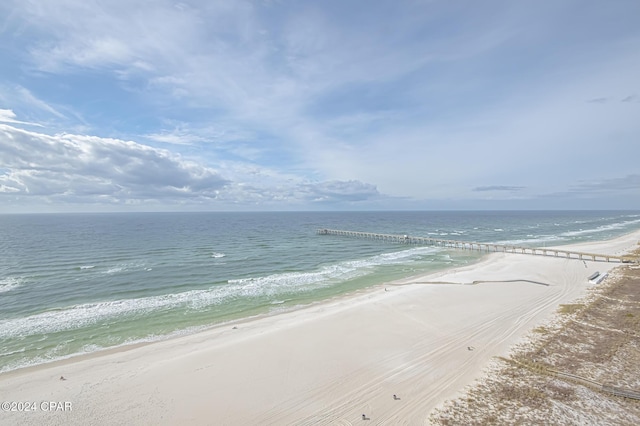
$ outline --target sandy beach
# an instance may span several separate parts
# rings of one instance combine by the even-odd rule
[[[531,329],[551,316],[559,305],[583,296],[590,285],[587,278],[596,271],[606,272],[619,264],[519,254],[492,253],[471,266],[393,282],[367,291],[301,309],[217,327],[199,333],[145,345],[103,352],[0,375],[0,402],[14,402],[15,411],[0,411],[0,425],[124,424],[281,425],[369,424],[420,425],[428,423],[429,412],[446,400],[455,397],[480,376],[493,357],[503,355]],[[620,255],[638,247],[639,231],[609,241],[578,244],[570,247],[580,251]]]

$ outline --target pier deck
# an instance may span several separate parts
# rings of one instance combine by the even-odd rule
[[[581,252],[572,250],[566,250],[550,248],[540,248],[498,244],[439,239],[406,235],[384,234],[354,231],[329,229],[324,228],[316,230],[319,235],[333,235],[351,237],[364,238],[389,242],[407,244],[428,245],[458,249],[525,254],[557,257],[561,257],[569,259],[586,260],[606,262],[629,263],[640,263],[640,259],[632,256],[621,256]]]

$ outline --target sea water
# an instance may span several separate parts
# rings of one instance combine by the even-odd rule
[[[136,342],[158,340],[243,318],[289,310],[407,276],[421,274],[472,263],[485,254],[477,252],[315,234],[318,228],[328,228],[541,247],[614,237],[640,228],[640,212],[589,211],[577,212],[466,212],[295,212],[261,213],[153,213],[0,215],[0,372]]]

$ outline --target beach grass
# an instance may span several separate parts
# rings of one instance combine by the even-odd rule
[[[515,349],[510,356],[497,358],[483,379],[467,390],[464,397],[451,401],[433,412],[430,419],[433,424],[442,425],[467,424],[640,424],[640,401],[614,395],[604,391],[609,387],[640,393],[640,269],[628,266],[615,269],[613,277],[600,286],[592,288],[582,303],[562,304],[551,324],[535,328],[529,341]]]

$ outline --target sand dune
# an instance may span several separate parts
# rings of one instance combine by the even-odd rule
[[[368,424],[425,425],[432,408],[453,397],[480,376],[492,357],[507,353],[510,346],[556,310],[558,305],[581,297],[589,285],[586,278],[595,271],[606,272],[616,264],[517,254],[493,253],[476,265],[399,281],[358,294],[294,311],[218,327],[193,335],[7,373],[0,376],[0,400],[36,402],[38,409],[28,412],[0,412],[0,424],[153,424],[272,425],[363,424],[363,413]],[[638,246],[640,231],[609,241],[574,246],[585,251],[618,255]],[[41,401],[69,402],[72,410],[46,411],[40,408]]]

